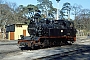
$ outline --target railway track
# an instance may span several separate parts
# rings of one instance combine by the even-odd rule
[[[66,51],[60,52],[57,54],[52,55],[48,56],[35,59],[32,60],[57,60],[57,58],[60,59],[66,56],[73,55],[74,54],[83,52],[88,51],[90,50],[90,47],[80,47],[82,48],[78,47],[77,49],[69,49]]]

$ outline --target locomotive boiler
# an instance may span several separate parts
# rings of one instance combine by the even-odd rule
[[[67,43],[71,44],[75,42],[76,40],[76,29],[74,27],[74,23],[72,21],[64,20],[50,20],[46,18],[42,19],[38,21],[37,19],[34,19],[30,20],[30,22],[28,26],[28,34],[29,32],[30,36],[23,36],[22,34],[21,39],[18,39],[18,44],[20,48],[27,47],[29,47],[33,49],[38,46],[38,47],[42,48],[45,47],[58,46],[64,44],[69,44]]]

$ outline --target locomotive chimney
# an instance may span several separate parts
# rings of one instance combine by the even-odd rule
[[[56,0],[57,2],[57,14],[56,18],[58,21],[59,17],[58,19],[59,15],[58,17],[59,9],[59,1],[61,0]]]

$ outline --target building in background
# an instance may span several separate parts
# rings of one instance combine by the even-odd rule
[[[28,25],[21,23],[16,23],[18,24],[7,25],[6,28],[6,39],[11,40],[16,40],[20,39],[20,35],[29,36],[27,29]]]

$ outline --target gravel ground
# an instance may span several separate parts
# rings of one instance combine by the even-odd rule
[[[68,49],[64,48],[61,49],[59,48],[59,49],[55,49],[55,48],[50,48],[45,50],[46,49],[34,50],[34,51],[18,52],[18,53],[12,53],[12,54],[9,54],[4,57],[2,60],[32,60],[32,59],[36,59],[36,58],[45,57],[45,56],[49,56],[49,55],[57,54],[59,52],[59,53],[65,52],[65,51],[68,51]],[[78,60],[84,60],[85,59],[88,60],[90,56],[90,51],[87,51],[87,52],[77,53],[77,54],[74,54],[67,57],[59,58],[54,60],[64,60],[65,59],[65,60],[77,60],[78,59]],[[60,50],[59,49],[60,49]],[[87,58],[87,59],[86,59]]]
[[[56,60],[90,60],[90,51],[85,51],[87,52],[82,52],[70,55],[67,56],[63,58],[61,57],[60,59],[60,57],[53,59]]]
[[[11,41],[7,40],[9,41],[6,40],[2,41],[1,39],[0,41],[0,60],[5,57],[8,53],[18,51],[20,50],[17,45],[17,40]]]
[[[12,51],[19,50],[16,39],[15,41],[6,41],[4,42],[0,41],[0,53],[8,52]]]
[[[17,41],[19,40],[0,40],[0,45],[12,45],[17,44]]]
[[[63,51],[69,51],[67,49],[69,49],[69,47],[67,46],[64,47],[62,46],[62,47],[48,48],[48,49],[39,49],[39,50],[33,50],[33,51],[22,51],[22,52],[15,52],[15,53],[10,53],[10,54],[7,54],[5,55],[5,54],[0,54],[0,57],[1,59],[0,60],[31,60],[31,59],[35,59],[35,58],[43,57],[49,55],[57,54],[59,52],[59,53],[62,53]],[[0,45],[0,53],[4,52],[15,51],[15,50],[19,50],[19,48],[18,47],[17,44],[14,43],[17,43],[17,41],[12,41],[12,42],[5,42],[3,43],[3,42],[0,42],[1,45]],[[82,37],[81,38],[79,37],[79,38],[77,38],[77,42],[75,44],[79,44],[77,45],[78,46],[78,45],[85,45],[86,46],[86,45],[90,45],[90,39],[87,39],[87,37]],[[65,58],[69,58],[70,60],[76,60],[76,59],[73,59],[73,57],[77,58],[77,60],[79,59],[80,60],[80,58],[79,57],[83,57],[83,56],[88,58],[89,59],[88,56],[90,56],[90,54],[89,54],[90,52],[86,52],[84,53],[84,52],[81,55],[80,54],[77,54],[72,56],[66,57]],[[82,43],[83,41],[87,41],[85,43]],[[13,45],[8,45],[8,44],[13,44]],[[78,43],[78,42],[81,42],[81,43]],[[64,60],[64,58],[61,59]],[[86,38],[87,40],[85,40]],[[71,57],[72,59],[70,59]],[[77,55],[80,55],[80,56]],[[82,40],[80,41],[80,40]],[[84,58],[83,59],[84,60]],[[79,41],[78,40],[79,40]],[[81,41],[82,41],[82,42]],[[73,49],[73,48],[72,48]],[[84,55],[85,55],[85,56]],[[81,60],[82,60],[82,59]],[[87,59],[86,59],[87,60]]]

